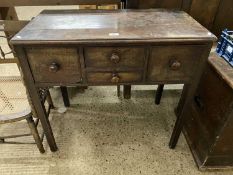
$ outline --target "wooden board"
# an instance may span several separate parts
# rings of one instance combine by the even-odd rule
[[[216,18],[214,22],[212,31],[219,37],[222,31],[223,30],[227,28],[231,30],[233,30],[233,0],[221,0],[221,2],[219,6],[219,9],[217,13]]]
[[[120,0],[1,0],[0,3],[0,7],[5,7],[22,6],[38,6],[55,5],[94,5],[111,4],[120,3]]]
[[[229,86],[233,89],[233,67],[230,66],[223,58],[219,57],[216,53],[212,53],[209,58],[209,62],[221,77],[227,82]]]
[[[210,29],[212,28],[216,13],[217,13],[218,8],[220,1],[221,0],[204,0],[206,1],[200,0],[193,0],[192,3],[191,9],[189,14],[199,22],[207,28]]]
[[[40,15],[35,18],[22,30],[12,39],[12,43],[28,43],[39,42],[41,43],[50,41],[52,43],[56,43],[60,42],[64,43],[77,42],[87,43],[94,39],[96,43],[104,40],[117,41],[125,39],[128,41],[139,40],[139,42],[151,41],[153,42],[173,40],[180,41],[187,39],[195,41],[206,40],[212,41],[216,39],[211,33],[199,24],[185,12],[178,11],[158,10],[153,10],[116,10],[112,11],[106,10],[92,10],[88,12],[87,11],[73,10],[61,10],[43,11]]]

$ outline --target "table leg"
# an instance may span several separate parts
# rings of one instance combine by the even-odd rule
[[[123,95],[125,99],[130,99],[131,97],[131,85],[124,85],[123,88]]]
[[[161,104],[160,103],[161,99],[164,87],[164,84],[160,84],[160,86],[159,84],[156,92],[155,103],[157,105]]]
[[[183,127],[185,121],[185,117],[189,117],[189,107],[195,95],[196,90],[200,81],[202,75],[204,71],[207,61],[212,45],[212,43],[208,45],[207,46],[206,51],[202,56],[200,59],[200,62],[198,66],[197,64],[197,68],[195,76],[193,76],[192,81],[188,84],[186,83],[183,90],[181,99],[178,106],[177,111],[178,116],[173,130],[172,135],[170,139],[169,146],[172,149],[174,149],[177,143]]]
[[[63,86],[60,87],[63,99],[63,100],[65,107],[70,107],[70,103],[69,98],[67,87]]]
[[[18,47],[14,47],[14,48],[18,55],[21,68],[22,68],[23,76],[27,90],[33,106],[35,110],[35,112],[38,118],[40,119],[41,123],[42,126],[46,136],[47,141],[50,147],[50,150],[54,152],[58,150],[55,140],[50,123],[48,117],[47,118],[45,107],[41,99],[41,96],[40,96],[43,91],[43,89],[39,89],[35,86],[33,77],[30,71],[29,63],[27,62],[27,58],[24,51],[22,47],[16,46]]]
[[[185,98],[187,97],[187,93],[189,88],[189,85],[188,84],[184,84],[180,100],[179,101],[178,105],[175,109],[175,113],[177,117],[180,116],[185,102]]]

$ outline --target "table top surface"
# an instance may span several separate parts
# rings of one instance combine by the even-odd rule
[[[152,9],[150,10],[90,10],[45,10],[35,18],[15,36],[11,40],[12,44],[35,43],[44,43],[52,42],[50,43],[63,42],[61,43],[70,42],[89,42],[95,40],[107,42],[112,41],[126,40],[131,41],[142,41],[144,42],[149,41],[156,42],[161,41],[176,40],[211,41],[216,40],[216,37],[187,14],[181,11],[158,10]]]

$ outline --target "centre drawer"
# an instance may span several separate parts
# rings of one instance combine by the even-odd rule
[[[130,68],[143,68],[145,60],[145,49],[142,47],[85,47],[84,50],[85,63],[86,67],[99,68],[113,67]]]
[[[81,68],[79,59],[79,55],[76,48],[68,48],[48,47],[44,48],[38,47],[28,48],[26,50],[28,59],[35,81],[41,83],[51,82],[52,83],[76,83],[81,81]]]
[[[142,81],[142,75],[144,75],[140,72],[119,72],[115,73],[111,72],[90,72],[88,73],[87,74],[87,81],[90,83],[97,83],[112,84],[129,83],[134,83]]]

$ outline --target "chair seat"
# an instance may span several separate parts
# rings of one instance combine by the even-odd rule
[[[1,77],[0,75],[0,124],[2,123],[6,123],[18,121],[26,118],[30,116],[31,114],[31,109],[29,104],[28,101],[25,87],[22,81],[20,76],[7,76]]]

